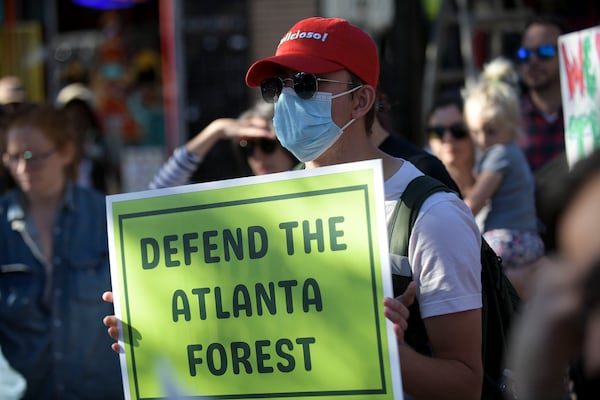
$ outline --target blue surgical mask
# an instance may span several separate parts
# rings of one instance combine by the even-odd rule
[[[274,125],[277,136],[282,146],[288,150],[298,159],[303,162],[312,161],[318,157],[331,147],[347,127],[356,120],[352,119],[341,128],[334,123],[331,116],[331,103],[332,99],[351,93],[359,89],[362,85],[335,95],[325,92],[316,92],[312,98],[306,100],[299,98],[292,88],[284,88],[275,104]]]

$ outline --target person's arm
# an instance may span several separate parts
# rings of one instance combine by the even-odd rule
[[[407,345],[399,348],[403,386],[407,393],[415,398],[434,399],[480,399],[483,381],[481,295],[481,236],[471,212],[461,199],[449,193],[441,193],[432,196],[423,204],[410,236],[409,249],[409,260],[418,289],[417,294],[420,312],[426,329],[431,349],[431,355],[419,354]]]
[[[483,172],[477,176],[475,183],[469,192],[465,195],[464,200],[471,210],[474,216],[484,207],[486,203],[493,195],[498,188],[503,178],[503,174],[496,172]]]
[[[415,398],[456,399],[477,399],[480,395],[483,372],[481,357],[481,313],[479,309],[427,318],[424,321],[432,347],[432,357],[421,355],[404,343],[404,333],[408,325],[408,307],[414,301],[416,286],[413,282],[402,295],[394,299],[384,298],[384,313],[389,320],[394,323],[394,329],[399,345],[399,353],[404,390]]]
[[[232,140],[239,140],[245,138],[264,138],[275,139],[274,134],[268,129],[254,125],[251,118],[236,119],[228,118],[221,118],[213,121],[184,145],[176,149],[173,154],[155,175],[149,185],[150,189],[169,187],[180,185],[188,183],[191,176],[208,153],[215,145],[218,142],[223,139]]]
[[[478,214],[479,212],[493,196],[499,188],[503,180],[514,163],[515,151],[520,151],[514,143],[509,144],[495,144],[486,149],[478,164],[478,172],[473,186],[469,192],[465,194],[464,199],[474,215]]]
[[[479,399],[481,395],[483,372],[481,349],[482,338],[481,321],[481,309],[476,309],[462,312],[442,315],[424,319],[425,326],[432,346],[432,357],[426,356],[418,353],[407,345],[400,346],[399,351],[403,386],[405,391],[415,398],[421,399]]]
[[[233,140],[265,138],[274,140],[275,136],[273,132],[265,126],[258,126],[253,123],[253,118],[232,119],[230,118],[220,118],[212,122],[198,134],[184,145],[188,152],[195,154],[202,159],[219,140],[224,139]]]
[[[181,185],[188,183],[192,174],[195,172],[202,160],[202,158],[192,153],[188,152],[184,146],[176,148],[170,158],[164,163],[148,185],[149,189],[154,189],[170,187]]]

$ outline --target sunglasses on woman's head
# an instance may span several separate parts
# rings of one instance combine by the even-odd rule
[[[447,129],[453,138],[458,139],[462,139],[468,136],[468,131],[465,125],[461,123],[457,123],[447,126],[439,125],[431,126],[427,127],[427,133],[429,137],[433,138],[442,139]]]
[[[552,44],[546,44],[540,46],[536,48],[531,49],[523,47],[519,48],[517,52],[517,58],[519,62],[525,62],[529,61],[534,53],[535,53],[538,59],[543,60],[551,59],[556,55],[557,51],[557,47]]]
[[[275,103],[282,91],[288,81],[292,82],[292,87],[299,97],[306,100],[312,98],[318,90],[318,81],[326,82],[341,83],[351,85],[355,83],[351,82],[335,80],[317,77],[315,74],[300,72],[295,74],[293,78],[288,78],[274,77],[264,79],[261,83],[261,93],[264,100],[269,103]]]
[[[241,140],[239,143],[242,154],[246,157],[249,157],[253,155],[256,147],[259,147],[263,153],[267,154],[271,154],[275,152],[279,143],[275,140],[273,140],[261,138],[262,139],[255,139]]]

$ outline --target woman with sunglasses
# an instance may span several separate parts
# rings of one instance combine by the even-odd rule
[[[478,82],[465,88],[464,116],[472,138],[480,153],[476,165],[476,175],[474,185],[464,199],[476,216],[487,204],[489,209],[480,227],[483,236],[501,259],[507,275],[522,297],[526,297],[527,280],[530,272],[535,268],[534,263],[544,255],[544,246],[538,231],[534,193],[534,178],[526,159],[516,142],[520,126],[519,94],[517,87],[517,74],[510,62],[502,58],[497,58],[485,66],[484,70]]]
[[[212,122],[184,145],[175,149],[173,154],[157,173],[149,185],[151,189],[176,186],[189,183],[192,176],[212,148],[221,140],[230,140],[244,158],[251,170],[253,175],[260,175],[291,170],[298,162],[294,156],[281,146],[275,135],[273,127],[273,105],[260,102],[253,107],[242,113],[237,119],[229,118],[221,118]]]
[[[99,320],[114,308],[100,300],[100,295],[111,287],[109,266],[105,199],[101,193],[75,184],[80,156],[74,131],[70,129],[64,112],[47,105],[35,105],[18,112],[9,120],[3,133],[5,144],[2,160],[18,186],[0,198],[0,346],[7,360],[27,381],[25,399],[123,399],[119,358],[105,349],[110,343]]]
[[[453,180],[460,189],[460,193],[464,196],[468,194],[475,181],[473,169],[475,164],[475,147],[464,122],[462,110],[463,106],[462,99],[459,92],[445,92],[435,101],[428,115],[426,131],[429,146],[433,154],[442,161]]]

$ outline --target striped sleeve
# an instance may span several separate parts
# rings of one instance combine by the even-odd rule
[[[202,161],[202,157],[187,151],[183,145],[175,149],[171,157],[165,162],[149,184],[149,189],[156,189],[177,186],[189,183],[190,178]]]

